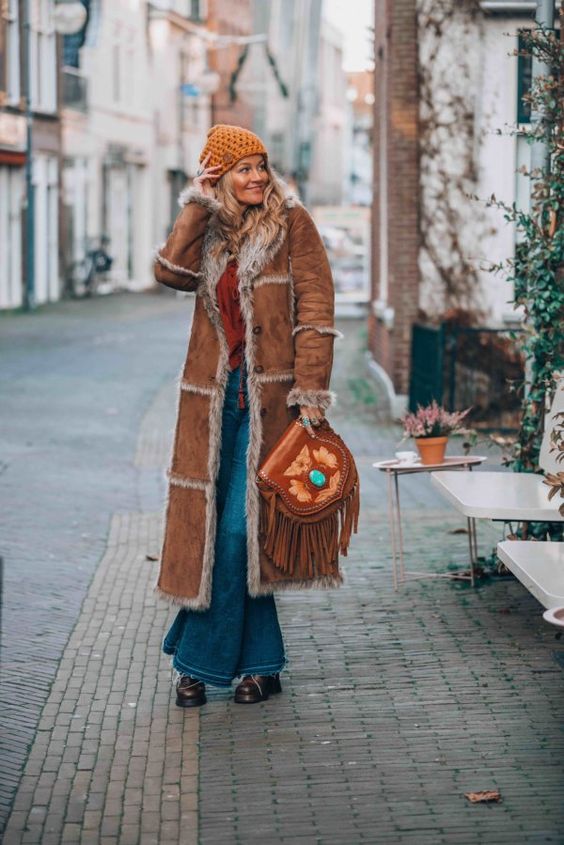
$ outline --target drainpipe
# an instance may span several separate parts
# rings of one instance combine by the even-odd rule
[[[31,100],[31,0],[24,0],[23,4],[24,18],[23,22],[25,49],[25,61],[24,65],[25,83],[26,152],[25,171],[25,209],[26,265],[24,295],[24,310],[29,311],[35,308],[35,275],[34,270],[35,238],[34,221],[35,217],[34,208],[33,164],[32,156],[33,148],[33,118]]]

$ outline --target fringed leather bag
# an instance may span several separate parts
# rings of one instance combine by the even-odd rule
[[[257,482],[261,496],[259,530],[264,538],[264,550],[277,568],[291,577],[306,578],[335,574],[339,552],[346,556],[352,532],[357,533],[359,510],[359,477],[352,454],[325,419],[309,433],[298,418],[287,429],[266,457],[258,471]]]

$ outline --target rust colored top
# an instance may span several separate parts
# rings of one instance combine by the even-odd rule
[[[244,346],[244,322],[240,307],[237,272],[238,266],[236,260],[231,260],[227,265],[225,270],[217,284],[216,292],[229,352],[229,366],[232,371],[240,364],[240,372],[238,396],[238,406],[242,409],[246,408],[243,383],[243,371],[245,363],[243,354]]]
[[[218,303],[226,336],[229,352],[229,364],[231,371],[241,364],[243,352],[244,336],[244,323],[240,308],[237,272],[237,262],[233,260],[228,263],[226,268],[219,280],[216,288]]]

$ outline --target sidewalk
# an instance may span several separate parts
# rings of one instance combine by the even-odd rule
[[[283,594],[277,600],[289,656],[281,695],[253,708],[233,704],[229,691],[210,688],[209,704],[193,713],[174,707],[168,659],[159,648],[174,611],[151,592],[160,540],[161,512],[154,502],[164,494],[162,473],[167,459],[176,392],[172,380],[156,391],[140,422],[134,459],[138,482],[137,509],[113,512],[104,554],[95,570],[42,712],[4,837],[4,845],[72,843],[110,845],[216,845],[251,842],[338,845],[361,843],[447,844],[564,842],[562,691],[564,648],[541,618],[539,605],[514,580],[500,579],[472,591],[466,584],[421,581],[392,592],[384,480],[370,465],[393,450],[398,431],[378,418],[378,397],[364,375],[359,322],[340,324],[347,337],[336,345],[334,386],[340,402],[331,419],[357,455],[362,487],[361,531],[343,562],[348,584],[339,591]],[[466,538],[453,532],[461,523],[435,495],[426,477],[407,478],[403,500],[406,542],[413,566],[443,569],[453,560],[465,562]],[[504,801],[495,805],[469,805],[463,792],[500,788]],[[480,550],[489,550],[499,536],[499,528],[479,527]]]

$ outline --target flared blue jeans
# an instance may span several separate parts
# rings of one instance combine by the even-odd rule
[[[245,380],[245,409],[238,408],[240,370],[238,366],[228,374],[222,420],[220,465],[216,490],[217,526],[210,607],[203,611],[183,608],[179,611],[163,641],[163,651],[172,657],[171,664],[178,672],[220,687],[230,686],[234,678],[249,674],[267,675],[279,672],[286,663],[285,650],[273,595],[251,598],[247,591],[246,456],[249,439],[249,412]]]

